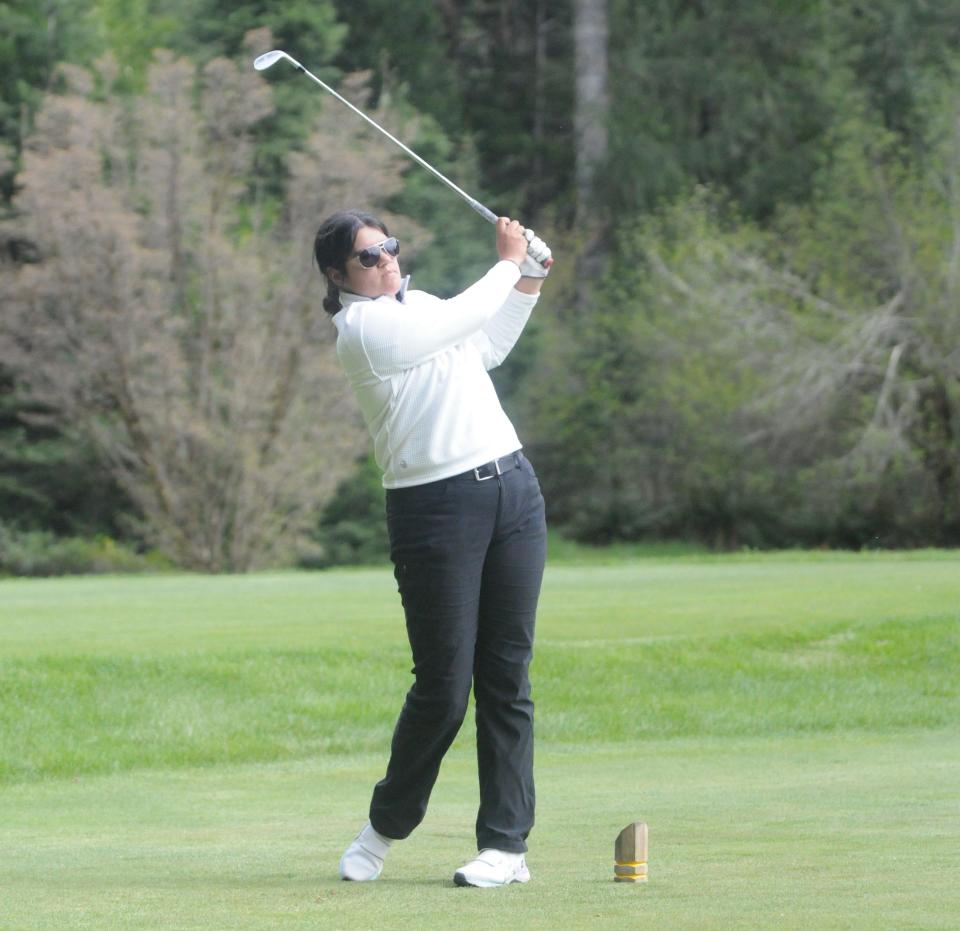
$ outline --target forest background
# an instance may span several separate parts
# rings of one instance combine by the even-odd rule
[[[714,548],[958,546],[960,537],[960,4],[914,0],[729,0],[595,0],[340,2],[329,0],[17,0],[0,7],[0,573],[37,574],[169,564],[211,571],[242,571],[266,565],[319,566],[384,558],[382,491],[359,414],[337,366],[320,277],[310,261],[311,237],[323,215],[350,204],[381,214],[403,244],[402,260],[419,288],[448,296],[480,276],[493,259],[491,230],[455,196],[312,84],[282,65],[258,75],[251,59],[272,47],[284,48],[498,213],[516,216],[550,243],[558,260],[525,335],[494,381],[542,480],[552,527],[581,542],[681,540]]]

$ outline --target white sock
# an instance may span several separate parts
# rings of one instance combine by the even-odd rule
[[[378,832],[373,828],[371,823],[368,821],[357,837],[369,849],[381,858],[385,857],[390,847],[394,841]]]

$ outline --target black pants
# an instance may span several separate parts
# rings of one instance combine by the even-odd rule
[[[545,561],[546,533],[543,498],[531,464],[519,453],[499,461],[510,470],[480,481],[473,472],[429,484],[387,492],[387,519],[395,573],[404,608],[416,675],[397,722],[386,776],[375,786],[370,811],[372,827],[389,838],[405,838],[421,822],[443,757],[464,721],[472,681],[475,695],[480,804],[476,826],[478,847],[523,852],[534,819],[533,744],[533,710],[528,673],[534,638],[535,615]]]

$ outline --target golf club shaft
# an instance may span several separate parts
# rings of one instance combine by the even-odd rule
[[[296,67],[321,87],[349,108],[399,147],[416,162],[429,171],[452,190],[464,199],[472,208],[489,222],[495,224],[498,218],[494,213],[463,190],[363,112],[294,59],[289,59]]]

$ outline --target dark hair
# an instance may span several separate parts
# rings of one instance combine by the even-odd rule
[[[335,213],[323,221],[316,235],[314,245],[314,257],[320,271],[327,279],[327,295],[323,302],[324,310],[331,315],[336,314],[341,308],[339,297],[339,289],[327,275],[328,269],[335,269],[345,274],[346,270],[345,263],[353,252],[353,246],[356,236],[360,229],[367,227],[379,229],[386,236],[390,236],[386,226],[376,217],[359,210],[346,210]]]

